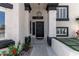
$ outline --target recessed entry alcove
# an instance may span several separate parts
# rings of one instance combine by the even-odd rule
[[[41,11],[37,11],[36,14],[36,16],[33,16],[32,19],[37,19],[38,21],[38,19],[42,20],[43,18],[42,12]]]
[[[47,24],[48,24],[47,22],[48,20],[47,19],[48,15],[47,17],[48,14],[46,8],[46,4],[40,3],[42,4],[37,3],[35,4],[31,4],[32,9],[30,13],[30,18],[31,16],[30,20],[31,24],[31,34],[32,32],[31,36],[35,38],[47,38],[47,34],[46,33],[48,32],[47,27],[48,29]]]

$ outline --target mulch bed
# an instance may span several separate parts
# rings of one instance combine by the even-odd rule
[[[32,47],[24,49],[23,49],[19,55],[20,56],[30,56],[32,49]]]

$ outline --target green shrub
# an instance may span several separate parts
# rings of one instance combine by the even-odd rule
[[[14,45],[12,45],[8,47],[9,51],[8,57],[9,56],[17,56],[18,55],[20,51],[19,52],[20,41],[17,46],[17,47]]]

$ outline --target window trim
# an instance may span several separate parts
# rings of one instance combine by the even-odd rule
[[[57,35],[57,34],[56,32],[56,37],[68,37],[69,33],[69,28],[67,27],[56,27],[56,31],[57,33],[57,28],[66,28],[67,30],[67,34],[65,35]]]
[[[63,5],[61,6],[57,6],[60,7],[66,7],[67,9],[67,18],[62,18],[64,19],[60,18],[61,19],[56,18],[56,21],[69,21],[69,6],[67,5]]]

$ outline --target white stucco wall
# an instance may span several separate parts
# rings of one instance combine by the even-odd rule
[[[75,32],[79,29],[78,25],[79,27],[78,20],[77,22],[76,18],[79,17],[79,4],[77,3],[59,3],[59,5],[68,5],[69,7],[69,21],[57,21],[56,24],[57,27],[69,27],[69,37],[73,37],[77,35],[76,34]]]
[[[13,4],[13,7],[14,9],[10,11],[7,10],[7,18],[5,22],[6,23],[5,28],[6,26],[5,31],[5,38],[8,39],[12,39],[16,42],[14,43],[18,43],[19,39],[19,9],[18,4]]]
[[[21,45],[23,42],[24,44],[24,34],[25,36],[24,32],[25,34],[24,29],[25,28],[24,25],[25,17],[24,4],[20,3],[21,4],[14,3],[13,5],[13,9],[11,10],[7,10],[7,17],[6,15],[7,18],[5,22],[6,25],[4,26],[6,27],[5,31],[6,33],[5,34],[5,38],[8,39],[13,39],[15,41],[16,45],[17,45],[20,40]]]
[[[79,52],[71,48],[65,44],[53,38],[52,41],[52,49],[56,54],[58,56],[79,56]]]
[[[5,18],[6,16],[5,23],[5,38],[8,39],[12,39],[10,38],[14,37],[15,33],[12,31],[16,30],[14,29],[13,28],[15,24],[13,25],[14,22],[13,17],[13,10],[7,9],[6,8],[6,13],[4,14],[6,14]],[[13,33],[12,34],[12,32],[13,32]]]

